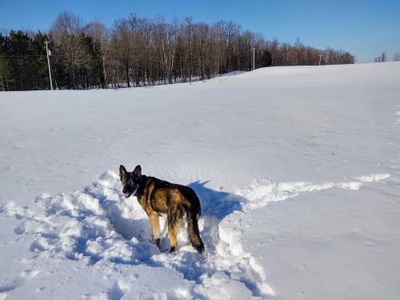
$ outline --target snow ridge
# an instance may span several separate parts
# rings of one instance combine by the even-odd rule
[[[280,182],[274,183],[269,181],[257,180],[255,181],[247,187],[236,190],[236,194],[242,196],[248,200],[245,207],[252,209],[260,208],[265,206],[272,201],[280,201],[297,196],[302,193],[317,191],[323,191],[329,189],[335,188],[349,190],[358,190],[364,183],[378,182],[390,177],[390,174],[372,174],[364,176],[355,177],[354,180],[343,182],[328,182],[320,184],[314,184],[310,182],[303,181],[295,182]]]

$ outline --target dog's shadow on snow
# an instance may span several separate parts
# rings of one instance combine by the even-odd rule
[[[226,216],[230,214],[234,211],[241,210],[241,203],[243,203],[244,198],[233,194],[222,191],[217,191],[205,186],[210,182],[208,181],[200,182],[199,180],[194,182],[187,185],[194,190],[198,196],[201,202],[202,216],[212,216],[217,218],[221,220]]]
[[[195,191],[199,198],[201,203],[201,209],[202,213],[200,217],[204,219],[204,227],[201,234],[204,240],[207,251],[213,251],[218,240],[218,223],[227,216],[235,211],[242,211],[242,203],[244,203],[244,198],[233,194],[222,191],[217,191],[207,187],[206,186],[209,181],[202,182],[196,181],[189,184],[190,187]]]

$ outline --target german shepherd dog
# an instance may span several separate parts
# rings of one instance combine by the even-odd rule
[[[197,216],[201,214],[200,202],[195,192],[189,187],[171,183],[152,177],[142,175],[140,165],[136,166],[133,172],[128,172],[122,164],[119,169],[120,173],[120,179],[123,186],[123,193],[126,199],[133,194],[148,216],[153,232],[154,238],[159,249],[160,247],[159,215],[162,213],[167,214],[168,228],[168,235],[171,247],[170,252],[175,251],[177,246],[177,235],[179,231],[180,224],[186,214],[188,233],[189,240],[194,248],[200,253],[204,251],[204,244],[200,237],[198,227]]]

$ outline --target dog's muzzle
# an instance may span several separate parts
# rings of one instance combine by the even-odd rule
[[[137,185],[135,189],[132,191],[133,190],[127,191],[123,191],[123,193],[125,197],[126,198],[130,197],[132,194],[136,196],[136,194],[139,188],[139,185]]]

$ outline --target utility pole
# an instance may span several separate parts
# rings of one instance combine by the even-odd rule
[[[48,47],[48,43],[50,42],[46,41],[45,40],[46,50],[47,57],[48,67],[49,77],[50,83],[50,87],[52,91],[53,89],[52,78],[51,73],[51,69],[49,55],[50,55]]]
[[[322,57],[321,53],[320,55],[319,53],[319,65],[321,65]]]
[[[256,48],[254,46],[252,49],[252,70],[255,70],[255,52]]]

